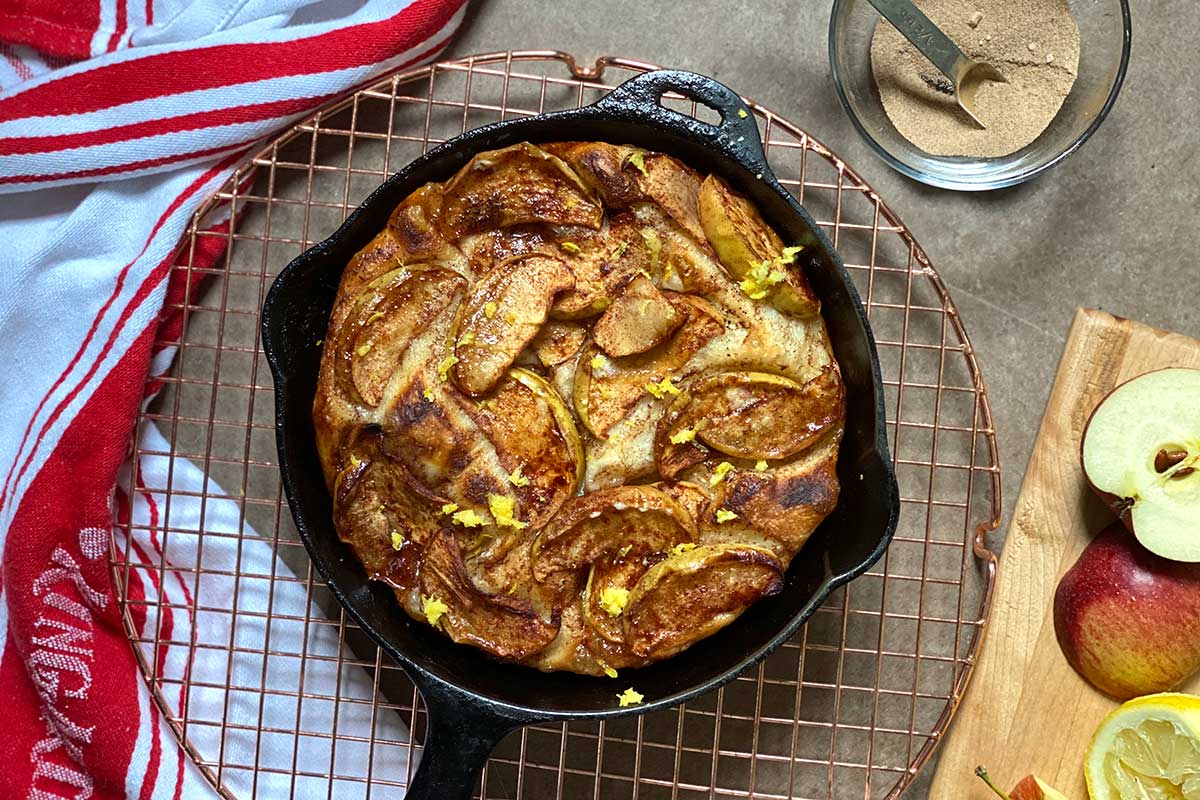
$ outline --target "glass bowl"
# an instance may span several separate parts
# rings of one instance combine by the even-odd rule
[[[1068,0],[1082,36],[1078,76],[1064,104],[1047,129],[1032,143],[1007,157],[991,158],[936,156],[920,150],[901,135],[886,116],[872,73],[869,53],[872,34],[880,16],[867,0],[835,0],[830,20],[829,51],[833,80],[840,100],[855,128],[889,165],[909,177],[934,186],[958,190],[990,190],[1024,182],[1061,161],[1081,147],[1105,119],[1121,88],[1130,56],[1131,28],[1130,11],[1127,0]]]

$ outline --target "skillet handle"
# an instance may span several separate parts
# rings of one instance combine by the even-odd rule
[[[491,753],[506,735],[528,721],[508,716],[478,698],[466,695],[454,688],[431,680],[419,680],[418,684],[427,710],[428,720],[420,764],[405,795],[406,800],[471,800],[476,782]]]
[[[616,87],[594,104],[610,115],[655,123],[675,128],[682,127],[738,160],[760,165],[764,174],[770,174],[755,117],[739,96],[725,85],[709,77],[681,70],[656,70],[636,76]],[[720,122],[715,125],[663,106],[661,101],[666,92],[675,92],[713,110],[721,116]]]

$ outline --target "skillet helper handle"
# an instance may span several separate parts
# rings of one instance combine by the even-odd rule
[[[507,734],[521,725],[521,721],[514,720],[484,705],[476,698],[469,698],[452,689],[428,682],[420,682],[420,689],[427,710],[428,722],[420,764],[405,795],[406,800],[471,800],[476,782],[492,751]]]
[[[737,159],[761,165],[763,173],[769,173],[758,127],[754,115],[737,94],[723,84],[709,77],[681,70],[656,70],[636,76],[616,87],[594,105],[614,116],[656,122],[668,127],[684,127],[716,148]],[[712,124],[662,105],[662,97],[669,92],[675,92],[718,113],[721,118],[720,123]]]

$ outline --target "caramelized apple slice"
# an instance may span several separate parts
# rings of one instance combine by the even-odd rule
[[[583,618],[587,625],[600,636],[611,642],[622,642],[624,637],[621,615],[631,592],[648,567],[642,553],[633,552],[632,547],[623,556],[620,551],[612,551],[603,555],[592,565],[580,602]]]
[[[478,403],[464,399],[462,405],[488,440],[492,443],[504,475],[504,491],[495,493],[516,498],[515,517],[527,527],[521,530],[537,531],[576,493],[584,463],[583,446],[573,418],[561,397],[542,377],[523,369],[513,369],[488,400]]]
[[[387,230],[391,233],[396,244],[396,254],[402,263],[425,261],[448,260],[458,253],[446,240],[438,227],[443,201],[441,184],[429,183],[416,190],[397,206],[390,217]]]
[[[586,329],[577,323],[567,321],[549,320],[542,327],[530,344],[538,360],[544,367],[551,368],[567,361],[578,353],[587,335]]]
[[[683,324],[685,315],[676,309],[649,279],[640,275],[630,282],[595,324],[593,334],[595,341],[608,355],[619,357],[644,352],[661,343]]]
[[[655,660],[671,656],[726,626],[758,599],[778,593],[783,587],[782,564],[769,550],[749,545],[719,544],[698,546],[692,549],[672,554],[643,575],[630,595],[623,615],[626,645],[637,655]]]
[[[430,321],[460,299],[466,287],[466,281],[455,272],[441,268],[419,269],[401,268],[388,273],[373,281],[360,295],[338,331],[338,339],[333,348],[337,358],[335,373],[340,383],[358,399],[371,406],[377,405],[402,357],[417,336],[429,325]]]
[[[685,468],[704,459],[706,455],[701,443],[729,456],[740,458],[775,460],[789,458],[809,446],[844,417],[844,395],[841,381],[835,369],[826,369],[803,385],[782,376],[757,372],[722,372],[699,378],[679,395],[659,422],[656,433],[656,462],[663,477],[672,478]]]
[[[618,550],[627,544],[643,552],[663,551],[680,542],[693,542],[696,537],[695,523],[685,509],[660,490],[650,486],[630,485],[599,491],[575,498],[564,505],[559,513],[539,535],[532,546],[533,575],[542,582],[555,573],[574,570],[592,562],[607,550]]]
[[[497,266],[517,257],[537,253],[549,256],[561,253],[558,245],[549,229],[542,225],[522,225],[488,231],[475,235],[469,235],[460,240],[458,245],[467,257],[469,269],[477,278],[485,276]]]
[[[559,259],[536,254],[517,258],[497,269],[477,283],[465,306],[454,349],[457,360],[453,365],[454,381],[468,394],[475,396],[488,391],[502,376],[544,323],[554,295],[573,286],[572,274]]]
[[[490,229],[537,222],[583,226],[595,229],[600,226],[603,210],[576,173],[562,160],[531,144],[521,143],[504,149],[480,153],[445,184],[440,225],[447,239],[454,242],[463,235]]]
[[[335,480],[333,517],[339,537],[350,546],[373,577],[387,572],[400,546],[407,541],[425,541],[435,534],[439,526],[426,503],[413,492],[403,474],[403,468],[380,456],[376,437],[354,433],[343,452],[344,466]]]
[[[706,236],[721,262],[736,280],[752,282],[744,285],[752,298],[761,293],[770,304],[781,311],[798,316],[816,316],[820,311],[820,304],[799,268],[785,262],[783,243],[778,236],[763,220],[753,205],[735,193],[718,177],[711,175],[701,184],[698,199],[699,218]],[[763,262],[772,262],[762,269]],[[754,270],[762,270],[761,276]]]
[[[643,153],[641,160],[644,173],[634,176],[642,192],[661,207],[673,220],[698,242],[703,242],[707,239],[699,217],[698,201],[702,178],[700,174],[673,157],[659,153]],[[631,166],[636,167],[627,163],[626,170]]]
[[[617,359],[604,356],[595,345],[586,346],[581,354],[575,381],[573,400],[577,414],[591,432],[601,438],[607,436],[612,427],[624,418],[639,400],[648,393],[673,397],[678,390],[672,381],[693,355],[725,329],[718,310],[700,298],[672,293],[666,295],[677,311],[686,314],[686,320],[669,340],[647,352]]]
[[[720,527],[715,515],[717,509],[738,514],[738,524],[747,526],[779,544],[779,553],[788,560],[800,549],[813,531],[836,508],[839,494],[839,483],[836,471],[837,455],[842,433],[840,425],[790,462],[762,472],[751,469],[734,470],[719,484],[708,513],[715,518],[704,521]]]
[[[500,658],[519,660],[539,651],[548,645],[558,634],[559,624],[558,619],[544,619],[535,612],[528,601],[508,595],[490,595],[479,590],[472,581],[464,565],[461,552],[453,535],[445,532],[423,545],[423,561],[420,573],[422,600],[427,621],[433,616],[437,625],[447,632],[453,641],[478,647]]]
[[[592,317],[604,311],[621,288],[640,272],[651,274],[657,269],[646,247],[642,233],[643,227],[632,213],[625,212],[606,218],[598,232],[582,228],[556,227],[559,252],[575,277],[574,287],[560,295],[552,309],[552,316],[559,319],[582,319]]]

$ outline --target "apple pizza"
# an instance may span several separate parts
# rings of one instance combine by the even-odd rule
[[[727,625],[758,600],[781,590],[787,566],[838,501],[836,463],[844,425],[844,386],[815,295],[805,276],[808,253],[781,240],[750,203],[716,175],[704,176],[671,156],[602,142],[517,145],[477,155],[446,182],[424,185],[396,206],[385,229],[352,258],[342,276],[324,343],[313,415],[318,451],[333,502],[335,528],[374,579],[387,583],[410,616],[495,657],[543,669],[601,675],[667,658]]]

